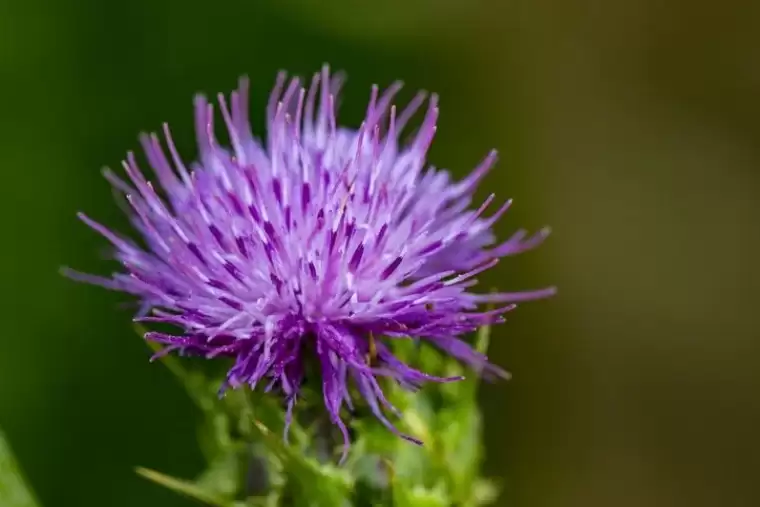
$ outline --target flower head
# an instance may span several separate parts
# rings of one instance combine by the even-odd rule
[[[549,296],[553,289],[516,293],[479,294],[471,291],[477,274],[493,266],[500,258],[531,249],[543,240],[545,231],[529,237],[522,230],[503,243],[495,243],[491,228],[510,206],[509,200],[486,217],[493,195],[476,209],[469,209],[474,189],[496,160],[492,151],[468,177],[455,183],[447,172],[426,166],[426,154],[436,130],[438,98],[432,94],[417,134],[402,143],[400,134],[427,97],[421,92],[399,113],[391,103],[401,84],[395,84],[381,94],[374,86],[364,121],[357,131],[337,126],[335,104],[341,81],[324,67],[306,90],[298,80],[279,75],[267,109],[268,140],[261,142],[251,134],[248,117],[248,81],[244,78],[229,99],[219,94],[219,104],[231,147],[221,147],[214,134],[213,107],[202,95],[195,99],[195,121],[200,160],[188,167],[180,158],[167,127],[163,126],[168,155],[156,135],[141,135],[142,145],[159,187],[148,181],[131,152],[124,163],[127,181],[106,170],[106,177],[131,205],[130,215],[143,240],[141,245],[117,234],[80,213],[80,219],[111,241],[123,270],[107,278],[71,272],[74,278],[138,296],[143,305],[140,320],[173,324],[181,330],[177,335],[149,332],[145,338],[167,345],[162,354],[173,350],[235,359],[222,389],[265,383],[285,395],[290,419],[308,359],[319,363],[325,408],[348,442],[348,432],[339,415],[344,404],[351,407],[351,383],[375,415],[394,432],[398,433],[383,411],[393,411],[376,378],[385,375],[412,389],[426,381],[453,381],[420,372],[393,356],[390,341],[410,338],[425,341],[472,367],[496,375],[504,374],[458,336],[499,321],[517,302]],[[479,309],[487,302],[495,309]]]

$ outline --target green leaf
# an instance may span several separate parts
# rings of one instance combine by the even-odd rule
[[[420,486],[416,486],[406,487],[400,484],[393,487],[393,503],[394,507],[450,507],[452,504],[446,493],[445,487],[441,484],[431,489]]]
[[[399,407],[402,413],[403,429],[413,436],[418,438],[424,442],[422,446],[415,445],[390,433],[387,429],[383,428],[394,440],[396,445],[395,454],[392,458],[396,479],[409,484],[425,484],[437,471],[433,468],[438,447],[437,440],[432,423],[435,415],[424,389],[416,393],[401,393],[406,399],[406,403]]]
[[[7,442],[2,432],[0,432],[0,504],[4,507],[36,507],[40,505],[27,485],[25,480]]]
[[[230,454],[220,456],[214,460],[203,474],[196,479],[195,486],[212,495],[219,498],[234,499],[241,486],[241,457],[236,453],[228,453]]]
[[[254,421],[253,426],[260,436],[264,446],[280,460],[285,483],[281,486],[283,495],[292,500],[295,505],[322,507],[340,507],[348,504],[354,484],[354,480],[346,469],[337,467],[328,463],[323,464],[292,446],[286,444],[279,435],[273,434],[265,425],[258,421]]]
[[[471,497],[473,485],[479,474],[480,465],[482,456],[482,444],[481,417],[476,405],[472,402],[468,410],[464,405],[440,412],[440,443],[454,501],[461,502]]]
[[[231,433],[232,427],[229,416],[221,411],[208,411],[202,423],[198,428],[198,438],[199,446],[205,458],[207,463],[211,464],[221,456],[225,456],[234,450],[237,444],[232,440]]]
[[[190,498],[192,498],[211,506],[218,507],[233,507],[234,503],[212,492],[207,491],[201,487],[190,481],[175,478],[159,472],[145,468],[139,467],[135,470],[139,475],[158,484]]]
[[[435,507],[451,506],[478,507],[493,502],[499,490],[479,476],[482,449],[481,418],[476,399],[478,375],[467,371],[457,362],[431,346],[410,340],[392,340],[393,350],[401,360],[434,375],[468,375],[465,381],[446,384],[427,383],[419,392],[411,393],[393,382],[382,382],[386,397],[401,411],[401,418],[387,415],[399,429],[423,440],[425,445],[420,447],[399,438],[372,416],[349,420],[355,435],[348,462],[342,467],[320,462],[315,455],[313,428],[292,421],[289,445],[282,438],[286,410],[280,397],[247,389],[230,389],[222,399],[217,396],[220,379],[209,379],[200,372],[188,371],[177,357],[161,358],[205,414],[200,439],[209,467],[196,481],[178,479],[147,469],[137,470],[141,475],[184,495],[216,507],[279,507],[283,505],[326,507],[347,507],[351,505]],[[247,481],[245,477],[252,446],[267,468],[267,490],[250,491],[252,497],[242,500]],[[490,328],[482,327],[474,342],[475,349],[484,354],[488,347]],[[303,395],[299,409],[309,402],[309,396]]]
[[[443,371],[446,356],[445,356],[436,348],[425,343],[426,344],[415,344],[416,352],[415,357],[413,357],[412,362],[417,364],[422,371],[439,376]]]

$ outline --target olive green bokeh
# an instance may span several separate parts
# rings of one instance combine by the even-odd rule
[[[43,506],[179,506],[191,504],[136,477],[132,466],[141,464],[182,477],[193,476],[202,462],[194,440],[199,415],[165,369],[148,363],[146,346],[133,334],[125,297],[67,281],[56,273],[61,264],[106,273],[114,267],[102,260],[106,243],[74,219],[78,209],[125,231],[128,227],[98,169],[103,165],[117,167],[126,150],[137,148],[136,133],[170,122],[183,154],[193,156],[191,94],[230,91],[241,73],[251,76],[253,106],[261,112],[277,69],[308,75],[326,61],[349,75],[341,112],[345,123],[358,124],[372,83],[386,85],[398,77],[407,82],[404,98],[420,87],[440,92],[442,113],[431,161],[461,176],[494,146],[502,158],[479,195],[492,190],[516,203],[499,227],[502,238],[521,225],[535,229],[549,222],[556,233],[540,250],[502,263],[482,284],[507,289],[559,284],[559,297],[525,306],[492,336],[492,357],[515,374],[512,382],[483,388],[489,474],[503,477],[505,506],[752,505],[760,462],[756,434],[760,417],[756,365],[759,332],[752,316],[760,284],[753,263],[758,257],[760,114],[757,29],[758,7],[740,2],[525,0],[378,2],[135,0],[129,2],[29,0],[0,4],[0,165],[3,171],[2,211],[3,348],[0,357],[0,422]],[[260,134],[263,115],[251,112]]]

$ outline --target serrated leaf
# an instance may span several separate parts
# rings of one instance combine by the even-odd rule
[[[27,485],[25,480],[6,440],[3,433],[0,430],[0,504],[4,507],[37,507],[39,504],[35,497]]]
[[[135,469],[138,475],[178,493],[204,503],[204,504],[216,507],[233,507],[235,502],[228,500],[217,494],[207,491],[190,481],[176,478],[170,476],[147,468],[139,467]]]

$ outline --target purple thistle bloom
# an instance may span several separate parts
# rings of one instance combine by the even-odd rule
[[[305,361],[316,359],[320,367],[324,403],[331,420],[341,429],[348,450],[349,433],[339,414],[344,404],[350,408],[349,380],[381,423],[404,438],[384,415],[384,411],[397,412],[385,397],[377,378],[385,375],[412,389],[426,381],[449,382],[460,378],[438,378],[416,370],[393,356],[389,343],[395,339],[420,339],[485,374],[505,375],[457,336],[503,320],[502,316],[519,302],[550,296],[554,288],[514,293],[479,294],[471,292],[477,274],[493,266],[498,259],[536,247],[546,236],[547,230],[528,237],[523,230],[497,245],[490,229],[509,207],[509,200],[486,218],[485,211],[495,196],[491,195],[476,211],[469,208],[475,188],[497,159],[492,151],[466,179],[454,183],[447,172],[426,166],[426,154],[436,130],[438,96],[431,95],[420,129],[408,142],[399,142],[403,129],[427,97],[420,92],[400,114],[390,102],[402,86],[398,82],[381,94],[373,87],[365,119],[357,131],[337,127],[335,103],[342,79],[323,68],[307,90],[294,78],[286,86],[286,74],[279,75],[267,109],[268,138],[265,144],[252,137],[248,117],[248,80],[242,79],[228,101],[221,93],[218,99],[232,148],[222,148],[214,136],[213,107],[202,95],[195,99],[195,121],[200,160],[188,168],[179,157],[166,124],[164,130],[169,158],[156,135],[141,135],[141,143],[161,188],[157,190],[144,176],[131,152],[124,163],[129,183],[107,170],[106,177],[131,205],[130,217],[146,243],[142,247],[81,214],[79,218],[114,244],[117,258],[125,270],[106,278],[69,271],[72,278],[137,295],[143,306],[137,320],[172,324],[182,329],[181,335],[148,332],[145,338],[167,345],[159,354],[176,350],[211,357],[226,356],[235,359],[222,390],[267,382],[267,389],[278,388],[286,398],[288,424],[304,377]],[[478,309],[484,302],[496,307],[488,312]]]

